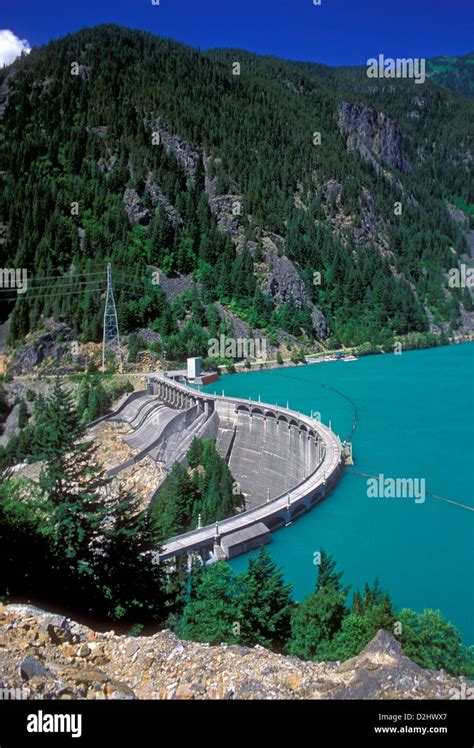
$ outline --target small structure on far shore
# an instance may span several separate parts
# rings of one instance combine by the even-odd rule
[[[207,372],[201,371],[201,365],[202,361],[201,357],[191,357],[187,359],[187,369],[166,371],[166,375],[170,378],[181,383],[191,383],[197,385],[205,385],[210,384],[218,380],[219,376],[217,372]]]
[[[187,359],[187,379],[190,381],[194,381],[198,377],[200,377],[201,373],[201,357],[193,357]]]

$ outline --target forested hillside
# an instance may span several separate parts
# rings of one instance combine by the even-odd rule
[[[468,171],[472,158],[465,122],[472,116],[473,102],[430,82],[368,80],[365,69],[334,68],[257,56],[238,50],[197,51],[173,41],[111,25],[79,32],[35,50],[0,72],[0,245],[3,267],[27,268],[30,279],[27,292],[15,300],[11,292],[4,295],[2,321],[11,314],[9,342],[15,345],[46,316],[67,321],[78,340],[101,340],[106,261],[113,265],[117,306],[122,334],[148,327],[158,333],[156,347],[174,359],[206,353],[209,338],[230,330],[226,309],[277,340],[284,330],[307,341],[330,338],[332,344],[388,343],[393,335],[414,331],[442,333],[459,326],[462,312],[473,307],[468,289],[449,289],[446,274],[467,251],[464,226],[454,221],[446,203],[469,206],[474,203]],[[188,284],[182,293],[168,294],[163,279],[185,274]]]
[[[427,69],[431,79],[437,83],[460,93],[465,96],[474,97],[474,83],[472,70],[474,63],[474,53],[472,52],[463,56],[446,56],[434,58],[427,61]]]

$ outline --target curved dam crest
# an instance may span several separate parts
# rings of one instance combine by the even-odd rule
[[[127,423],[135,432],[124,440],[129,446],[139,450],[134,457],[108,471],[109,475],[115,475],[147,456],[163,463],[166,474],[177,460],[186,464],[186,455],[193,438],[214,437],[218,452],[225,458],[245,500],[245,510],[216,524],[196,529],[169,539],[160,550],[158,562],[198,550],[206,561],[235,557],[268,541],[271,532],[289,524],[316,505],[333,489],[340,477],[344,463],[343,446],[338,436],[322,423],[292,410],[255,401],[198,392],[164,375],[151,373],[148,377],[147,391],[133,392],[116,411],[90,424],[104,420]],[[161,487],[161,482],[150,497],[150,503],[154,501]]]

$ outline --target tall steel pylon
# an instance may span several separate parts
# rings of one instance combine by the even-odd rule
[[[102,364],[102,368],[105,369],[106,351],[114,351],[120,371],[122,368],[121,353],[118,320],[113,292],[112,277],[112,268],[110,262],[107,265],[107,285],[103,327],[103,341]]]

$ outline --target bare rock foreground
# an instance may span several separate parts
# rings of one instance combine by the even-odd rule
[[[400,643],[388,632],[381,630],[359,655],[343,663],[315,663],[273,653],[259,646],[253,648],[231,645],[214,646],[180,640],[168,629],[147,637],[118,636],[113,631],[99,633],[60,615],[51,614],[29,605],[0,606],[0,689],[15,689],[16,698],[41,699],[397,699],[448,699],[453,697],[453,689],[460,689],[464,681],[439,672],[423,669],[401,653]]]

